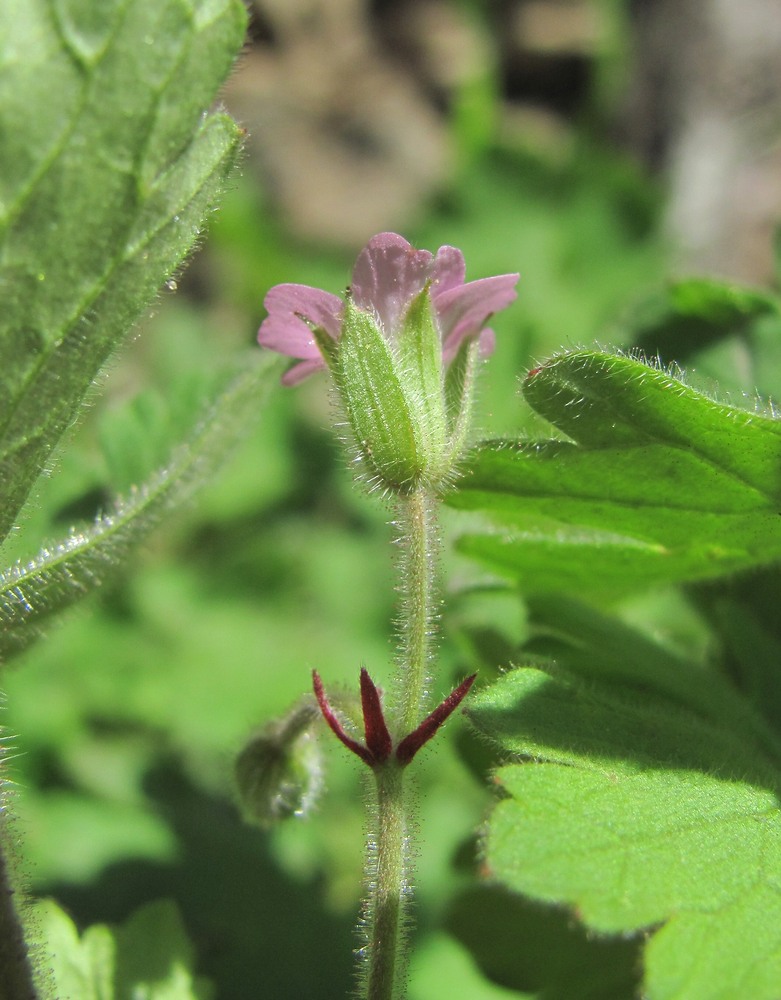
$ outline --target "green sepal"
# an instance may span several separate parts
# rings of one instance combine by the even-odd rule
[[[445,397],[445,405],[449,434],[452,434],[464,404],[469,400],[465,400],[472,348],[476,346],[479,351],[479,340],[475,338],[467,338],[461,344],[455,357],[446,370],[444,387]]]
[[[331,371],[335,371],[337,352],[338,354],[338,343],[333,337],[329,335],[325,329],[317,326],[312,326],[312,335],[323,358]]]
[[[406,388],[406,394],[418,411],[420,424],[424,431],[423,442],[433,469],[443,462],[446,445],[446,417],[443,396],[443,373],[441,336],[434,317],[429,288],[425,287],[412,301],[408,307],[398,341],[398,351],[401,364],[399,374]]]
[[[456,462],[466,448],[473,407],[475,382],[480,353],[480,343],[478,337],[466,339],[461,345],[455,358],[446,370],[445,381],[445,401],[450,453]]]
[[[417,487],[426,475],[426,459],[422,443],[423,433],[419,422],[417,409],[409,398],[401,381],[398,362],[372,316],[360,310],[348,299],[346,304],[334,373],[337,387],[355,438],[355,442],[366,468],[365,477],[371,485],[378,484],[395,492],[406,493]]]

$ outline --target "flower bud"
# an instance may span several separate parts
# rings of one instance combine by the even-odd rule
[[[313,696],[306,696],[297,703],[287,715],[268,724],[248,742],[237,758],[235,765],[235,775],[244,815],[246,820],[267,829],[287,817],[306,815],[314,804],[322,787],[322,765],[320,748],[311,730],[319,719],[319,709]]]
[[[423,292],[405,318],[402,339],[396,344],[389,343],[372,314],[356,308],[351,298],[346,301],[339,343],[331,364],[337,390],[349,422],[367,481],[397,493],[407,493],[422,485],[437,487],[448,471],[449,453],[445,436],[445,413],[440,342],[432,319],[428,293]]]

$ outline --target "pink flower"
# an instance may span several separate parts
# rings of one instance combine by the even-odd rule
[[[494,349],[494,334],[485,325],[493,314],[509,305],[516,297],[517,274],[506,274],[465,283],[465,264],[461,251],[451,246],[442,246],[435,255],[425,250],[416,250],[402,237],[393,233],[382,233],[373,237],[359,255],[355,265],[349,292],[356,307],[372,315],[386,339],[392,343],[401,330],[407,310],[415,298],[428,286],[441,339],[444,363],[452,361],[462,343],[468,338],[479,337],[481,353],[488,354]],[[283,384],[293,385],[326,365],[312,332],[317,326],[337,342],[340,336],[343,314],[343,301],[335,295],[305,285],[283,284],[270,289],[264,303],[268,316],[259,328],[258,339],[261,345],[299,360],[283,377]]]

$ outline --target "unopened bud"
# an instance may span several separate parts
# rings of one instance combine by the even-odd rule
[[[446,442],[441,347],[438,332],[434,325],[427,289],[417,298],[404,323],[403,336],[396,344],[390,342],[370,313],[356,308],[350,299],[346,302],[341,337],[331,365],[337,389],[351,427],[367,481],[396,492],[408,492],[422,485],[435,486],[441,484],[448,471],[450,452]]]
[[[315,803],[322,786],[322,766],[320,749],[311,730],[319,720],[319,708],[314,698],[309,695],[300,700],[287,715],[268,724],[258,734],[251,738],[236,760],[235,774],[245,819],[266,829],[289,816],[305,816]]]

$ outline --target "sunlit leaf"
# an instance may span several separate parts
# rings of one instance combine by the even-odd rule
[[[781,897],[777,873],[781,862],[781,812],[776,795],[781,779],[780,744],[761,744],[746,727],[714,724],[651,694],[640,700],[602,685],[520,668],[474,698],[468,713],[478,728],[523,762],[504,765],[497,774],[506,797],[497,805],[490,820],[486,844],[486,866],[501,883],[536,900],[572,906],[587,926],[605,935],[646,931],[650,936],[645,951],[645,986],[649,1000],[752,996],[752,1000],[776,1000],[781,969]]]
[[[472,530],[459,541],[461,550],[500,572],[516,578],[526,591],[575,590],[585,593],[620,593],[628,587],[710,578],[773,562],[781,558],[781,421],[713,401],[670,374],[630,358],[595,352],[564,353],[527,375],[523,391],[531,405],[571,440],[487,442],[475,451],[456,492],[447,499],[453,506],[485,515],[483,530]]]

